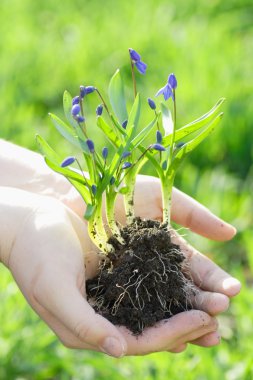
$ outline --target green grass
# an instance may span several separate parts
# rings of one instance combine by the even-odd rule
[[[251,350],[253,314],[252,307],[253,237],[252,194],[253,186],[252,145],[253,95],[252,69],[253,53],[252,2],[248,0],[184,1],[147,0],[143,2],[84,0],[60,1],[2,0],[0,6],[0,46],[1,54],[0,77],[0,111],[1,121],[0,138],[4,138],[32,149],[36,149],[34,134],[39,131],[61,154],[71,153],[71,149],[54,130],[47,115],[49,111],[62,115],[62,93],[67,88],[74,96],[80,84],[97,85],[106,96],[109,79],[117,67],[121,67],[126,82],[131,86],[131,76],[128,64],[127,48],[132,47],[139,51],[148,66],[147,76],[138,76],[138,88],[148,96],[152,96],[164,84],[169,73],[174,72],[178,79],[178,123],[183,125],[208,110],[222,96],[227,97],[222,124],[218,131],[199,147],[183,165],[176,180],[177,186],[191,195],[238,228],[237,237],[230,243],[215,243],[188,233],[189,240],[203,252],[208,254],[227,270],[242,279],[243,287],[241,295],[233,301],[231,309],[221,318],[221,328],[224,339],[219,347],[208,349],[191,347],[184,353],[177,355],[162,353],[140,358],[127,358],[116,360],[94,353],[68,350],[58,343],[54,336],[29,308],[5,268],[0,268],[0,300],[1,304],[0,325],[0,379],[118,379],[140,379],[249,380],[253,378]],[[88,105],[89,111],[93,113],[97,104],[93,98]]]

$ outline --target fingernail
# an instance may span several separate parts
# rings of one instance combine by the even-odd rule
[[[116,357],[118,358],[123,356],[125,354],[125,350],[123,344],[117,338],[113,337],[107,337],[104,341],[101,347],[102,351],[111,356]]]
[[[230,294],[228,295],[232,296],[235,295],[240,291],[241,287],[241,283],[236,278],[230,277],[232,278],[228,278],[223,281],[223,286],[224,290],[228,290]]]

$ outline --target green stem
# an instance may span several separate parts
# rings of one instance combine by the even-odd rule
[[[107,243],[108,239],[108,237],[106,231],[105,232],[102,216],[102,198],[98,203],[95,211],[91,217],[88,222],[88,229],[89,235],[96,246],[106,254],[107,254],[114,251],[114,249],[112,245]]]
[[[127,220],[127,224],[129,224],[133,223],[135,217],[134,208],[134,192],[135,186],[136,172],[134,171],[125,176],[125,183],[128,188],[128,192],[124,195],[124,203],[126,216]]]
[[[121,235],[120,230],[115,220],[114,210],[117,193],[114,191],[107,191],[106,196],[106,211],[107,221],[110,228],[112,232],[114,237],[123,245],[125,244],[125,242]]]
[[[169,175],[171,176],[164,176],[161,180],[162,201],[163,207],[163,223],[167,225],[170,225],[171,221],[171,197],[172,193],[173,181],[174,180],[173,175]]]
[[[134,65],[130,56],[131,67],[132,79],[133,85],[134,95],[134,99],[136,98],[137,94],[136,82],[134,70]]]
[[[171,142],[170,151],[170,156],[169,165],[171,165],[173,156],[174,146],[175,139],[176,125],[176,98],[175,89],[173,89],[173,98],[174,96],[173,105],[173,130]]]

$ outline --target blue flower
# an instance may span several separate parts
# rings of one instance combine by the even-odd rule
[[[159,144],[163,143],[162,142],[162,137],[163,139],[161,132],[158,130],[157,129],[156,136],[156,142]]]
[[[94,196],[96,195],[97,191],[97,187],[94,183],[91,187],[91,190]]]
[[[75,115],[75,120],[79,123],[81,123],[85,121],[85,118],[81,115],[77,115],[76,117]]]
[[[147,65],[143,62],[141,60],[141,56],[134,50],[130,48],[129,51],[131,59],[131,60],[141,74],[145,74],[147,67]]]
[[[110,185],[113,185],[115,182],[115,178],[113,175],[110,180]]]
[[[124,162],[122,166],[122,169],[126,169],[131,167],[133,165],[129,162]]]
[[[85,118],[81,115],[80,114],[81,108],[79,104],[74,104],[71,110],[72,115],[75,120],[79,123],[84,122],[85,120]]]
[[[86,143],[87,145],[90,152],[90,153],[94,153],[95,152],[95,148],[94,143],[92,140],[88,139],[87,138]]]
[[[168,82],[172,89],[176,89],[177,85],[177,80],[174,74],[172,73],[171,73],[168,78]]]
[[[83,99],[85,95],[89,94],[95,91],[97,89],[93,86],[80,86],[80,97]]]
[[[157,143],[153,144],[149,147],[152,149],[154,149],[158,151],[162,151],[161,152],[166,150],[161,144]]]
[[[65,158],[61,164],[61,168],[62,166],[63,168],[68,166],[75,162],[76,158],[72,156],[68,156],[70,157]]]
[[[102,104],[98,106],[96,110],[96,112],[97,116],[101,116],[103,112],[103,105]]]
[[[81,109],[79,104],[74,104],[71,110],[71,112],[74,117],[78,115],[80,113]]]
[[[130,156],[132,154],[130,153],[132,152],[126,151],[122,153],[121,159],[125,159],[125,158]]]
[[[150,98],[148,98],[148,103],[151,109],[155,110],[156,109],[156,105],[154,101]]]
[[[73,106],[77,104],[79,104],[80,98],[79,100],[79,96],[75,96],[72,100],[72,104]]]
[[[175,76],[173,73],[169,75],[168,79],[167,84],[158,91],[155,96],[159,96],[159,95],[163,94],[165,101],[167,100],[171,97],[173,100],[174,102],[174,90],[176,89],[177,85],[177,81]]]
[[[106,160],[106,159],[108,156],[108,148],[106,147],[105,146],[102,150],[102,155],[105,160]]]
[[[122,122],[122,126],[125,130],[126,129],[128,122],[128,120],[126,120]]]

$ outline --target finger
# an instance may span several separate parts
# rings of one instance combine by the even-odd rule
[[[205,207],[192,198],[175,188],[173,188],[172,197],[172,219],[177,223],[191,230],[196,233],[213,240],[223,241],[231,239],[236,233],[236,229],[232,226],[216,216],[212,213]]]
[[[38,303],[37,302],[32,305],[32,306],[34,310],[35,310],[42,320],[46,321],[45,322],[56,335],[63,344],[65,347],[75,349],[81,349],[98,350],[97,347],[88,344],[84,342],[79,339],[56,318],[55,319],[54,315],[47,310]]]
[[[229,306],[229,298],[225,295],[220,293],[216,293],[199,290],[195,290],[195,294],[192,298],[191,302],[194,309],[201,310],[209,314],[214,316],[227,310]]]
[[[112,356],[119,357],[123,355],[126,350],[126,344],[124,339],[117,329],[111,323],[101,316],[97,314],[84,298],[80,291],[77,289],[75,279],[62,269],[46,267],[38,279],[34,289],[34,293],[35,299],[69,330],[75,336],[80,340],[85,343],[96,347],[100,350]]]
[[[185,344],[182,344],[176,347],[169,350],[169,352],[174,353],[180,353],[186,350],[187,346],[186,342]]]
[[[209,347],[214,346],[220,344],[221,339],[220,334],[216,331],[207,334],[201,337],[190,342],[188,342],[192,344],[204,347]]]
[[[217,321],[204,312],[195,310],[184,312],[170,318],[170,319],[159,322],[154,327],[148,328],[139,336],[133,336],[126,328],[122,327],[119,328],[123,335],[127,343],[128,350],[127,351],[127,355],[145,355],[154,352],[167,351],[172,348],[174,348],[190,340],[193,340],[212,331],[216,330],[217,326]]]
[[[199,288],[212,292],[216,292],[225,294],[229,297],[232,297],[236,295],[240,292],[241,286],[240,282],[236,279],[232,277],[213,262],[210,259],[203,255],[190,245],[181,237],[175,232],[172,241],[179,245],[182,250],[187,258],[187,267],[194,282]]]

